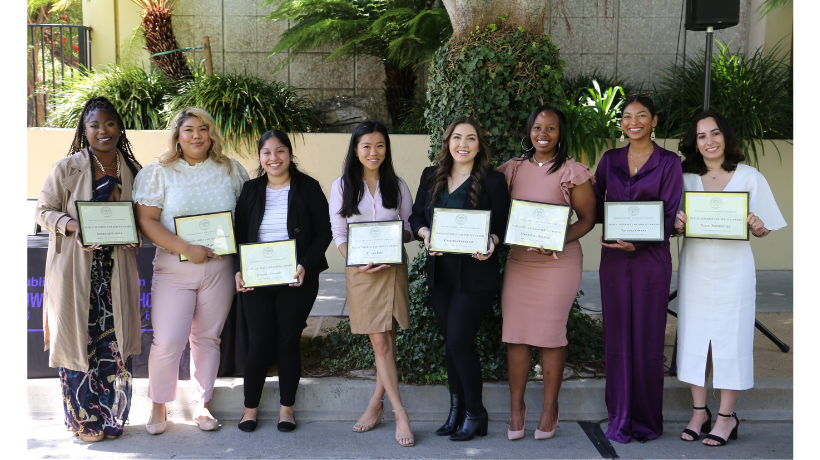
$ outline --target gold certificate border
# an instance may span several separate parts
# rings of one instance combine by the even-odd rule
[[[603,241],[609,243],[615,243],[617,239],[611,239],[607,238],[607,227],[608,207],[612,205],[653,205],[658,206],[660,212],[661,234],[660,238],[633,238],[628,239],[620,238],[623,242],[661,242],[665,241],[664,235],[665,229],[665,221],[664,217],[665,203],[661,200],[655,200],[653,201],[608,201],[604,202]]]
[[[749,192],[730,192],[686,191],[684,194],[684,211],[689,217],[689,196],[705,196],[744,197],[745,209],[744,216],[748,216],[749,212]],[[685,228],[684,237],[688,238],[703,239],[716,239],[740,241],[749,241],[749,226],[745,225],[745,236],[732,236],[697,233],[690,232],[688,224]]]
[[[509,212],[504,244],[512,246],[517,246],[540,249],[541,245],[530,244],[518,241],[512,241],[507,239],[510,234],[510,228],[512,221],[514,208],[519,204],[529,206],[553,209],[560,208],[565,208],[566,212],[566,224],[564,228],[564,234],[562,239],[562,243],[560,247],[550,247],[544,246],[544,250],[549,250],[555,252],[563,253],[566,243],[566,237],[570,222],[571,206],[549,203],[545,203],[526,200],[512,199]]]
[[[401,254],[400,259],[396,260],[374,261],[368,261],[368,262],[373,262],[373,265],[401,265],[405,263],[404,256],[403,240],[404,220],[395,220],[391,221],[379,221],[357,222],[347,223],[347,255],[345,259],[346,267],[366,266],[368,263],[350,263],[351,236],[352,236],[351,228],[356,227],[384,227],[399,226],[399,237],[397,243],[400,249],[399,253]]]
[[[139,244],[139,239],[135,217],[133,201],[77,201],[75,202],[79,225],[79,228],[82,230],[84,225],[82,215],[81,208],[86,207],[130,207],[130,213],[129,213],[131,225],[133,229],[133,239],[126,242],[114,243],[106,243],[102,241],[91,241],[86,239],[86,232],[81,230],[80,234],[83,246],[86,247],[97,244],[104,246],[124,246],[130,244]]]
[[[433,209],[433,218],[431,226],[431,246],[428,251],[429,252],[460,254],[473,254],[475,252],[436,248],[432,246],[432,236],[435,231],[437,212],[448,213],[456,213],[479,214],[486,214],[487,216],[484,232],[486,234],[487,244],[487,249],[484,251],[488,250],[489,244],[490,222],[491,224],[492,214],[490,210],[471,210],[456,208],[439,208],[437,207]]]
[[[239,245],[240,270],[243,280],[245,280],[245,258],[243,255],[243,250],[250,247],[290,245],[292,249],[292,253],[294,272],[296,271],[297,263],[295,239],[286,240],[258,243],[248,243]],[[261,283],[253,284],[247,283],[242,287],[249,288],[295,284],[299,282],[298,278],[291,281],[287,282],[265,284]]]
[[[215,254],[221,255],[232,254],[236,254],[237,250],[234,229],[234,225],[231,211],[221,211],[223,212],[207,213],[184,216],[179,216],[174,218],[175,228],[177,234],[179,237],[179,222],[190,220],[195,220],[207,217],[218,217],[227,214],[230,224],[228,228],[230,232],[230,242],[231,248],[224,251],[215,251]],[[188,258],[179,253],[179,261],[187,261]]]

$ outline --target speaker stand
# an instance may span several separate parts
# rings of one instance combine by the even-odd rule
[[[712,26],[708,26],[706,32],[706,47],[705,51],[706,55],[705,70],[704,94],[703,111],[709,110],[710,95],[711,77],[712,53],[712,47],[714,35],[714,30]]]

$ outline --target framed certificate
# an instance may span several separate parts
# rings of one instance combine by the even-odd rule
[[[112,246],[134,244],[140,244],[135,220],[133,203],[129,201],[75,201],[83,246],[99,245],[104,246]]]
[[[429,251],[434,252],[464,254],[485,253],[489,250],[489,234],[491,214],[490,210],[469,210],[454,208],[437,208],[433,209],[433,220],[432,220]]]
[[[346,266],[364,266],[371,262],[375,265],[399,265],[404,263],[403,236],[404,224],[402,220],[394,221],[364,222],[347,223],[347,251]]]
[[[33,236],[37,235],[40,228],[39,225],[34,218],[36,212],[36,208],[38,199],[36,198],[27,198],[27,205],[26,207],[27,217],[22,221],[26,223],[27,233],[28,236]]]
[[[627,242],[664,242],[664,201],[610,201],[604,203],[603,241],[613,244],[618,239]]]
[[[749,213],[749,192],[684,192],[684,211],[687,216],[684,236],[688,238],[695,238],[741,240],[749,241],[749,226],[747,222],[747,217]]]
[[[297,268],[297,261],[295,239],[260,243],[243,244],[239,245],[239,251],[241,275],[245,283],[244,288],[291,284],[298,283],[298,279],[294,278]]]
[[[230,211],[177,217],[174,220],[177,235],[189,243],[205,246],[211,249],[218,255],[233,254],[237,252],[234,234],[232,215]],[[188,260],[184,255],[179,254],[180,261]]]
[[[550,251],[563,252],[564,248],[571,210],[571,206],[512,199],[511,202],[504,244],[532,248],[543,248]]]

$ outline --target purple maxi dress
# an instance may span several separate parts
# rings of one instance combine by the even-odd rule
[[[661,148],[656,144],[653,153],[635,176],[630,178],[628,162],[628,146],[607,151],[601,159],[595,174],[594,190],[597,202],[597,222],[603,222],[603,201],[652,201],[663,200],[665,204],[665,241],[661,243],[635,243],[636,251],[628,252],[602,247],[600,270],[606,373],[605,399],[608,412],[607,438],[626,444],[634,437],[656,438],[663,432],[662,401],[664,370],[663,362],[666,319],[672,269],[669,237],[672,232],[681,196],[683,176],[680,159],[675,153]]]

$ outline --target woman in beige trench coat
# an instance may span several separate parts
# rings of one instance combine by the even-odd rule
[[[66,427],[85,441],[99,441],[105,438],[115,439],[121,435],[130,408],[131,392],[131,355],[140,353],[139,282],[135,256],[136,245],[83,247],[78,233],[77,201],[131,201],[133,180],[140,166],[134,157],[119,114],[107,99],[98,96],[85,103],[68,157],[55,163],[44,183],[38,198],[35,219],[49,234],[44,290],[43,315],[45,349],[49,351],[49,367],[58,367],[62,387]]]

